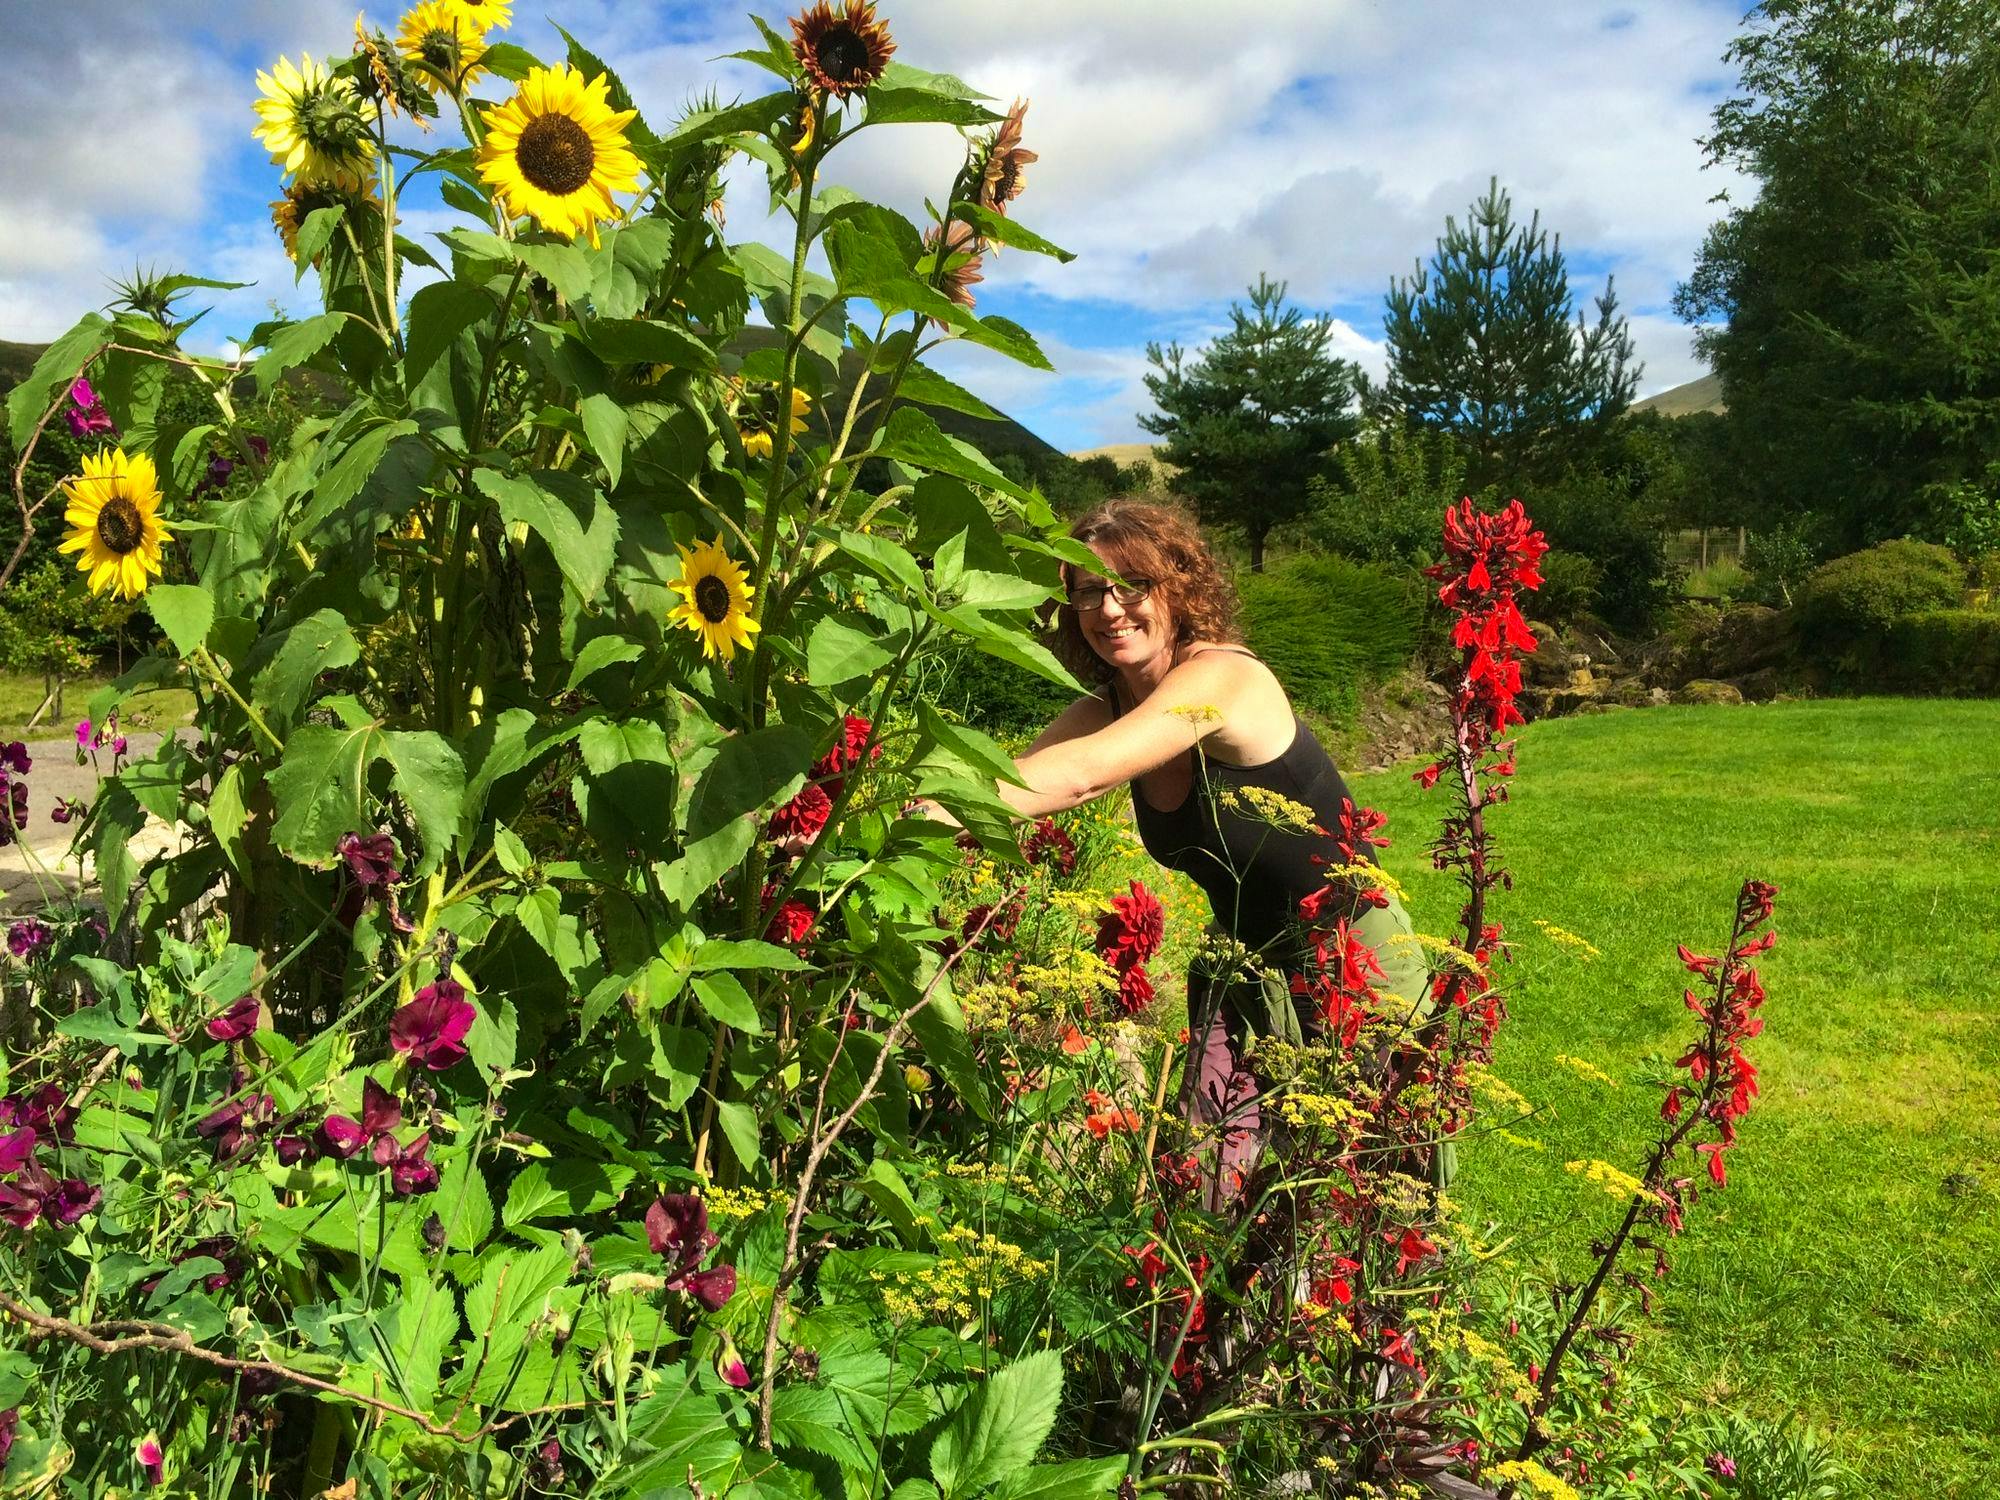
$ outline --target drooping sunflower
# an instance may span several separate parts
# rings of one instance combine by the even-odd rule
[[[274,230],[279,233],[288,259],[297,261],[297,237],[307,218],[319,208],[347,206],[352,213],[357,202],[378,212],[381,206],[375,183],[371,178],[360,195],[341,188],[302,182],[286,187],[283,196],[269,205]],[[313,265],[318,266],[325,255],[323,251],[314,258]],[[357,223],[352,226],[361,234],[361,226]],[[369,236],[366,242],[373,243],[374,236]]]
[[[969,309],[976,302],[970,286],[983,280],[983,252],[986,245],[963,220],[954,219],[944,231],[934,224],[924,235],[924,246],[929,255],[935,257],[941,272],[933,283],[950,301]]]
[[[682,625],[702,638],[704,657],[731,660],[738,645],[748,647],[760,626],[749,614],[754,589],[745,570],[727,555],[719,534],[713,543],[701,542],[692,549],[678,548],[682,563],[681,577],[670,585],[683,599],[669,614],[668,623]]]
[[[1005,215],[1007,203],[1020,195],[1025,186],[1025,167],[1039,159],[1038,154],[1022,147],[1023,124],[1028,101],[1017,99],[996,132],[989,148],[977,194],[980,205]]]
[[[742,442],[746,456],[768,458],[773,450],[773,434],[769,428],[741,429]],[[811,411],[812,399],[806,392],[795,388],[792,394],[791,409],[791,433],[795,436],[807,430],[806,416]]]
[[[836,12],[828,0],[819,0],[812,8],[790,20],[794,35],[793,52],[812,86],[834,97],[844,99],[869,87],[879,80],[896,48],[886,25],[874,15],[874,0],[846,0],[841,11]]]
[[[258,72],[256,81],[263,96],[252,104],[261,122],[252,134],[270,152],[272,161],[299,181],[357,188],[372,169],[374,144],[369,132],[376,118],[376,105],[360,98],[352,80],[332,75],[320,61],[307,55],[297,68],[283,55],[271,72]]]
[[[143,452],[129,456],[120,448],[107,447],[83,459],[83,476],[62,483],[68,503],[63,516],[71,529],[57,550],[80,553],[78,564],[94,597],[111,590],[126,599],[136,598],[161,571],[161,545],[172,538],[157,516],[161,498],[154,461]]]
[[[431,79],[399,52],[380,29],[369,32],[363,15],[356,15],[356,54],[364,66],[354,74],[361,96],[378,101],[391,117],[406,116],[426,132],[430,129],[429,120],[437,115]]]
[[[424,0],[400,19],[397,48],[434,92],[462,90],[486,71],[478,65],[486,49],[483,28],[457,0]]]
[[[482,33],[494,29],[506,30],[511,26],[511,0],[444,0],[446,7],[473,23]]]
[[[603,74],[591,80],[567,65],[531,70],[510,102],[484,112],[487,133],[479,155],[480,175],[505,201],[510,213],[530,215],[546,229],[572,239],[585,234],[593,246],[599,245],[598,224],[623,216],[611,195],[638,188],[641,164],[629,146],[624,129],[637,112],[612,110],[608,102],[609,81]]]

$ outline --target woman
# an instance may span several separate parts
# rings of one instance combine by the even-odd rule
[[[1321,1030],[1320,1017],[1291,995],[1288,975],[1303,968],[1310,950],[1298,904],[1327,886],[1325,867],[1346,862],[1331,836],[1299,829],[1299,821],[1338,830],[1348,791],[1328,753],[1296,714],[1274,673],[1240,642],[1228,588],[1192,521],[1173,507],[1116,498],[1082,517],[1070,531],[1104,563],[1101,575],[1066,566],[1057,638],[1074,671],[1102,686],[1066,709],[1016,762],[1022,787],[1002,786],[999,795],[1026,816],[1066,810],[1130,783],[1137,830],[1150,856],[1196,880],[1209,899],[1219,931],[1249,951],[1258,976],[1190,974],[1188,1014],[1200,1057],[1182,1097],[1195,1118],[1220,1127],[1221,1151],[1209,1184],[1212,1207],[1235,1196],[1262,1143],[1254,1080],[1238,1051],[1252,1033],[1299,1039]],[[1389,988],[1415,1004],[1426,994],[1428,975],[1400,904],[1379,908],[1348,898],[1322,914],[1322,926],[1341,914],[1376,949]]]

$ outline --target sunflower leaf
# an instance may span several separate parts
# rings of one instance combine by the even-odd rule
[[[971,100],[918,88],[891,88],[878,85],[868,90],[866,124],[942,123],[960,126],[973,126],[997,123],[1004,117]]]
[[[267,395],[277,379],[287,371],[310,360],[336,336],[348,315],[342,312],[330,312],[301,321],[281,325],[269,338],[267,352],[251,367],[259,396]]]
[[[959,201],[952,206],[953,217],[971,224],[986,241],[1052,257],[1065,264],[1074,260],[1076,256],[1029,230],[1012,219],[974,203]]]
[[[372,826],[367,807],[367,774],[369,766],[384,752],[380,725],[370,722],[357,727],[311,724],[299,727],[288,737],[282,761],[268,777],[276,811],[271,840],[281,851],[304,864],[332,864],[340,835]]]
[[[585,602],[598,600],[613,562],[619,529],[617,518],[598,489],[573,475],[544,470],[534,475],[507,476],[482,468],[475,476],[476,485],[498,504],[505,521],[523,523],[547,544],[565,578]]]
[[[657,138],[646,124],[631,95],[619,75],[559,24],[556,28],[567,44],[569,62],[589,79],[601,74],[608,82],[607,99],[612,109],[619,111],[632,111],[633,117],[624,128],[633,142],[642,147],[652,146]]]
[[[755,812],[771,802],[796,792],[814,757],[814,740],[797,726],[779,724],[725,738],[696,788],[688,813],[689,840],[701,840],[734,819]]]
[[[195,585],[160,585],[150,588],[145,595],[147,607],[181,657],[190,656],[202,646],[215,617],[215,603],[207,590]]]
[[[529,72],[542,65],[535,55],[520,46],[509,43],[489,43],[480,55],[480,65],[496,76],[511,82],[518,82],[526,78]]]
[[[346,212],[345,204],[333,204],[313,210],[302,223],[294,239],[295,283],[299,282],[325,250]]]
[[[29,375],[8,392],[7,409],[11,441],[17,453],[26,448],[36,426],[55,398],[75,379],[80,371],[111,341],[111,325],[95,312],[87,314],[74,327],[51,344],[39,357]]]

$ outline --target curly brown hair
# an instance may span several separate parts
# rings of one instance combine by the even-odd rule
[[[1153,579],[1152,598],[1165,605],[1179,644],[1199,640],[1241,643],[1235,597],[1192,517],[1178,506],[1124,495],[1104,502],[1074,522],[1070,537],[1097,548],[1119,575]],[[1078,677],[1108,679],[1112,671],[1083,636],[1076,610],[1065,601],[1057,610],[1053,648]],[[1063,564],[1064,587],[1071,586],[1078,570],[1072,564]]]

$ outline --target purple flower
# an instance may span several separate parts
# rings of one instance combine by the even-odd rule
[[[110,746],[114,759],[123,757],[127,754],[128,746],[128,739],[121,734],[113,737],[111,741]]]
[[[260,1002],[252,995],[241,999],[207,1022],[204,1029],[212,1040],[228,1042],[238,1041],[253,1034],[257,1028],[260,1012]]]
[[[7,944],[9,950],[16,959],[29,960],[53,942],[53,934],[49,927],[38,919],[29,918],[12,923],[8,929]]]
[[[468,1055],[462,1043],[475,1018],[475,1008],[466,1000],[464,988],[450,978],[442,978],[418,991],[411,1001],[397,1010],[390,1023],[391,1048],[406,1055],[411,1064],[434,1071],[444,1071]]]
[[[42,1085],[31,1093],[26,1092],[9,1095],[0,1100],[0,1130],[29,1126],[65,1145],[73,1144],[72,1125],[78,1112],[66,1103],[65,1092],[60,1085],[51,1082]]]
[[[315,1145],[321,1155],[341,1160],[349,1159],[361,1150],[367,1139],[362,1126],[350,1117],[342,1115],[329,1115],[315,1133]]]
[[[20,1129],[5,1137],[0,1137],[0,1175],[12,1175],[18,1172],[33,1159],[40,1137],[35,1127],[29,1126]]]
[[[440,1185],[438,1168],[426,1158],[431,1138],[426,1131],[405,1147],[390,1168],[392,1188],[396,1195],[405,1197],[433,1191]]]
[[[311,1156],[314,1148],[312,1138],[300,1135],[292,1134],[278,1137],[274,1143],[274,1152],[280,1164],[286,1167],[294,1166]]]
[[[39,1195],[25,1190],[12,1184],[0,1183],[0,1219],[23,1231],[32,1228],[41,1215],[42,1201]]]
[[[69,395],[72,405],[65,410],[65,417],[74,436],[79,439],[85,439],[95,435],[115,433],[118,429],[87,379],[80,377],[70,386]]]
[[[1733,1458],[1720,1452],[1710,1453],[1705,1462],[1711,1473],[1719,1477],[1737,1477],[1737,1466]]]
[[[0,763],[20,775],[27,775],[33,766],[25,742],[13,741],[0,744]]]
[[[719,1239],[708,1227],[708,1212],[700,1198],[690,1194],[667,1194],[660,1197],[646,1212],[645,1227],[651,1249],[668,1260],[667,1289],[686,1291],[710,1311],[717,1310],[729,1301],[735,1290],[736,1272],[732,1266],[718,1266],[704,1272],[696,1269],[709,1251],[719,1244]]]
[[[86,718],[78,722],[75,729],[75,738],[80,751],[86,751],[93,748],[93,725],[90,719]]]
[[[146,1475],[150,1485],[158,1486],[164,1483],[165,1456],[161,1442],[155,1433],[149,1433],[134,1445],[134,1453],[136,1460]]]
[[[744,1389],[750,1385],[749,1374],[731,1337],[725,1331],[717,1357],[716,1368],[722,1379],[733,1388]]]
[[[262,1126],[269,1120],[275,1109],[275,1102],[270,1094],[243,1094],[229,1100],[198,1122],[195,1129],[201,1138],[215,1140],[218,1162],[227,1162],[239,1156],[255,1139]],[[247,1077],[239,1070],[232,1077],[232,1092],[243,1089]]]
[[[338,850],[357,884],[366,890],[385,890],[402,877],[396,866],[397,851],[391,835],[379,833],[365,838],[351,832],[339,839]]]
[[[57,802],[50,810],[50,820],[57,824],[67,824],[75,817],[81,815],[86,809],[85,804],[79,799],[66,799]]]
[[[95,1210],[102,1201],[101,1190],[81,1179],[65,1179],[58,1182],[53,1191],[43,1196],[43,1208],[53,1223],[63,1227],[74,1225],[85,1215]]]
[[[18,1406],[0,1413],[0,1472],[4,1469],[14,1443],[19,1417]]]
[[[400,1100],[379,1085],[371,1078],[365,1078],[363,1089],[363,1107],[361,1126],[366,1135],[371,1138],[393,1133],[402,1126],[403,1112]]]
[[[389,1165],[398,1155],[393,1133],[402,1125],[402,1107],[400,1101],[369,1078],[364,1080],[362,1117],[359,1121],[344,1115],[329,1115],[317,1131],[316,1142],[321,1154],[343,1160],[349,1159],[373,1142],[375,1160],[381,1165]]]

